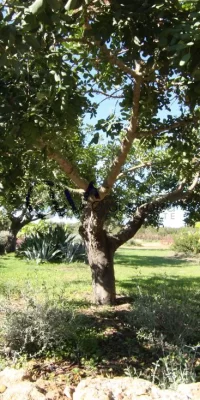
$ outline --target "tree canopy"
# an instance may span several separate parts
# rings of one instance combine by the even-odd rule
[[[91,232],[95,243],[109,242],[113,250],[132,237],[145,221],[155,222],[161,209],[172,203],[181,205],[189,210],[192,204],[192,214],[199,199],[199,150],[200,140],[199,129],[200,73],[199,53],[200,45],[200,4],[196,1],[173,1],[89,0],[38,0],[33,1],[8,0],[0,5],[1,12],[0,31],[0,126],[1,162],[7,165],[9,156],[12,162],[20,154],[42,154],[47,166],[51,159],[51,171],[59,168],[65,176],[65,184],[70,188],[75,200],[82,204],[82,235],[88,243]],[[110,204],[118,204],[113,215],[123,221],[125,217],[129,219],[127,226],[116,235],[104,234],[104,224],[110,217],[108,212]],[[96,95],[101,95],[102,100],[115,99],[121,109],[119,115],[114,111],[104,118],[98,118],[98,105]],[[98,195],[83,196],[92,181],[98,189]],[[85,127],[85,115],[97,118],[93,126]],[[95,276],[99,264],[94,260],[90,264]],[[21,179],[20,167],[15,169],[14,179]],[[176,116],[172,111],[175,104]],[[88,253],[92,247],[88,245]]]

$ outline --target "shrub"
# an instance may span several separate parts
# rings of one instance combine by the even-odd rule
[[[3,327],[3,337],[5,342],[10,348],[12,352],[16,352],[19,354],[26,354],[31,357],[42,355],[48,352],[61,351],[65,348],[72,335],[72,330],[71,325],[73,318],[73,312],[66,303],[62,306],[57,304],[55,298],[50,301],[49,299],[43,303],[39,303],[30,298],[22,311],[13,307],[6,310],[6,321]]]
[[[67,233],[62,226],[58,225],[56,226],[49,226],[47,230],[44,232],[37,231],[34,233],[27,235],[24,240],[18,248],[17,255],[20,256],[24,256],[30,260],[36,260],[38,263],[46,261],[53,261],[51,262],[64,261],[70,262],[79,261],[86,261],[86,257],[85,248],[84,244],[80,235],[75,235]]]
[[[200,232],[196,231],[198,232],[189,232],[181,235],[174,240],[174,244],[173,248],[178,252],[186,254],[196,254],[200,253]]]
[[[154,370],[152,376],[152,381],[164,390],[168,388],[176,390],[178,385],[182,383],[188,384],[196,381],[195,363],[196,359],[196,352],[191,348],[186,347],[176,347],[168,352],[158,359],[156,363],[154,363]]]
[[[136,377],[150,380],[153,383],[157,385],[162,389],[171,389],[176,390],[178,385],[182,383],[191,383],[196,381],[196,376],[195,365],[197,353],[196,349],[191,348],[179,347],[175,346],[167,351],[163,347],[163,356],[159,358],[156,362],[152,363],[152,368],[150,368],[145,372],[139,371],[139,374],[135,367],[127,367],[124,371],[126,376],[132,377]]]
[[[7,213],[1,210],[0,211],[0,231],[6,231],[10,228],[11,222],[6,214]]]
[[[196,309],[186,301],[176,302],[165,295],[158,295],[154,297],[149,295],[140,295],[135,301],[132,309],[128,317],[128,322],[130,326],[135,327],[138,331],[138,335],[142,337],[148,336],[150,334],[154,340],[162,334],[167,341],[176,344],[184,343],[193,344],[198,342],[200,335],[200,325],[199,312],[198,308]]]
[[[60,244],[60,248],[62,252],[62,256],[63,260],[69,262],[80,261],[88,263],[87,262],[87,258],[84,244],[82,239],[80,235],[70,234],[66,237],[66,239],[64,245]]]
[[[98,351],[98,339],[93,327],[93,320],[89,317],[76,312],[72,304],[67,302],[64,293],[55,294],[57,293],[48,288],[43,283],[42,288],[38,287],[37,291],[28,285],[25,294],[22,293],[23,299],[23,309],[17,305],[4,307],[5,315],[6,316],[2,322],[2,327],[1,338],[3,339],[4,345],[9,347],[11,356],[15,358],[25,355],[29,358],[43,356],[57,356],[66,357],[80,361],[82,357],[89,358]],[[41,300],[41,292],[42,292],[45,299]]]
[[[73,229],[72,229],[71,225],[67,224],[62,224],[54,223],[50,221],[46,220],[42,220],[37,223],[34,223],[32,222],[24,226],[20,231],[17,236],[19,238],[23,238],[30,235],[30,234],[34,234],[38,232],[45,234],[49,232],[49,229],[55,230],[56,228],[60,232],[62,231],[63,233],[67,232],[71,234]]]

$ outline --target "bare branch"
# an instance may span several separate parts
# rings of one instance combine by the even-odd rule
[[[149,161],[136,165],[121,173],[117,176],[117,179],[120,179],[124,177],[127,173],[132,172],[141,168],[151,166],[152,164],[152,162],[150,161]]]
[[[123,98],[123,96],[121,95],[115,95],[115,93],[118,93],[116,92],[121,91],[121,87],[120,89],[118,89],[112,93],[110,94],[106,93],[102,91],[97,90],[93,90],[93,93],[96,93],[104,96],[108,98],[112,98],[117,99]]]
[[[198,172],[197,172],[194,179],[192,183],[188,189],[189,192],[193,191],[197,184],[198,184],[200,173]]]
[[[46,143],[41,140],[38,143],[38,147],[42,148],[47,145],[47,154],[49,158],[55,160],[60,167],[68,176],[76,186],[84,191],[86,191],[88,187],[89,183],[87,180],[79,176],[79,175],[72,163],[66,159],[63,158],[63,156],[51,149]]]
[[[138,121],[139,107],[140,94],[141,84],[141,80],[142,79],[138,78],[135,83],[134,87],[133,96],[133,103],[132,114],[129,127],[125,136],[121,144],[121,147],[118,154],[114,160],[109,173],[105,180],[104,180],[103,184],[99,190],[101,198],[105,197],[109,192],[112,188],[115,182],[117,177],[120,173],[121,168],[124,164],[126,160],[128,154],[131,148],[134,138],[135,140]]]

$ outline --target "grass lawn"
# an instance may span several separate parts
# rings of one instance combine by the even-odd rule
[[[177,296],[185,294],[193,295],[199,293],[200,281],[200,265],[194,260],[189,262],[183,259],[173,257],[169,250],[149,250],[119,249],[115,256],[115,273],[117,294],[132,295],[136,295],[139,291],[143,293],[155,293],[158,291],[163,290],[171,292],[173,296]],[[58,292],[63,291],[68,299],[80,305],[89,305],[92,300],[91,276],[89,267],[84,264],[43,264],[38,265],[34,262],[28,262],[17,258],[10,254],[0,257],[0,298],[18,298],[21,291],[27,291],[31,286],[41,294],[44,286]]]
[[[117,294],[120,298],[124,296],[130,296],[131,300],[125,304],[119,301],[117,306],[109,307],[97,307],[92,304],[92,295],[91,276],[89,267],[84,264],[44,264],[38,265],[34,262],[27,262],[10,255],[0,256],[0,315],[4,313],[5,305],[11,303],[22,309],[25,301],[35,296],[39,301],[48,297],[61,294],[74,309],[84,318],[82,322],[75,318],[74,338],[67,343],[67,350],[62,351],[62,366],[65,365],[65,379],[72,383],[76,383],[82,378],[89,375],[97,375],[112,376],[119,375],[140,376],[152,380],[164,387],[168,387],[172,384],[179,381],[189,382],[194,379],[194,369],[200,365],[200,355],[195,349],[195,354],[190,355],[184,346],[186,344],[188,350],[200,343],[200,288],[200,265],[197,259],[189,260],[173,256],[172,252],[168,250],[129,249],[120,248],[115,255],[115,270]],[[44,371],[48,362],[43,354],[40,364],[40,371]],[[170,380],[165,376],[170,371]],[[180,341],[183,336],[185,343]]]

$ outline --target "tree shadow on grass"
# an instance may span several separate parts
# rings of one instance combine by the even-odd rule
[[[168,277],[159,275],[147,278],[139,276],[134,276],[133,278],[122,281],[117,281],[118,287],[125,289],[127,294],[132,297],[136,296],[140,293],[145,294],[150,294],[155,295],[164,293],[172,299],[188,299],[188,302],[199,305],[200,301],[200,277],[194,277],[196,278],[188,277],[182,277],[172,276]]]
[[[142,266],[143,267],[159,268],[160,267],[175,267],[183,265],[188,266],[188,261],[183,259],[178,259],[174,257],[168,257],[154,256],[144,255],[140,256],[136,254],[135,255],[133,250],[131,255],[117,253],[115,256],[115,264],[125,265],[126,266],[127,265],[134,268]]]

